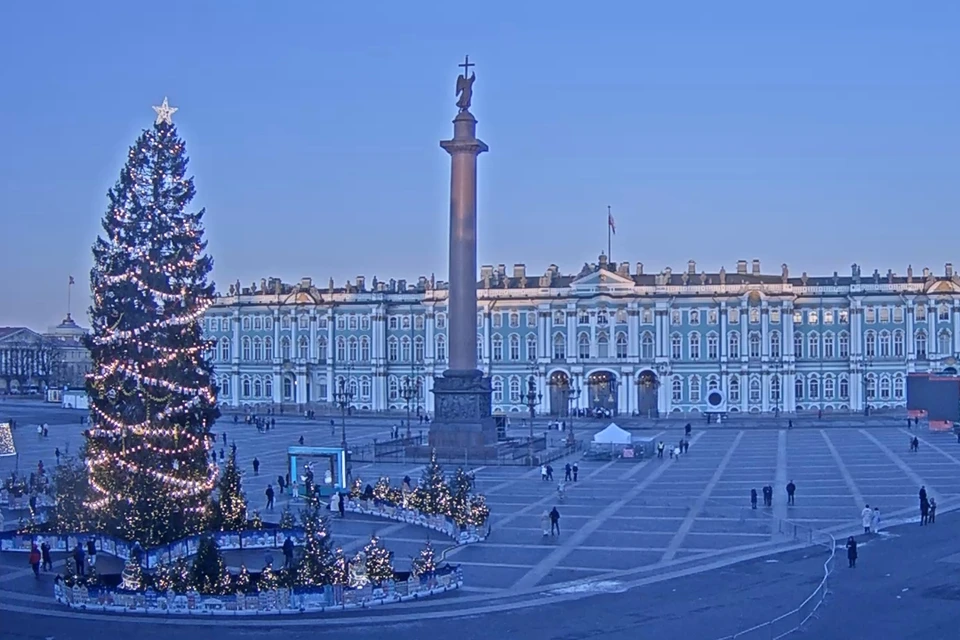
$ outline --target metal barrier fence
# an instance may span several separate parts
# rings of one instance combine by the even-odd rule
[[[824,601],[829,590],[829,580],[834,568],[836,545],[836,539],[831,534],[815,530],[793,522],[776,519],[777,533],[798,542],[821,545],[829,548],[829,554],[823,564],[823,577],[814,591],[796,608],[769,621],[721,638],[720,640],[778,640],[800,629],[817,611]]]

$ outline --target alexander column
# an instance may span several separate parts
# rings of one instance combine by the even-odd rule
[[[448,331],[449,369],[434,380],[435,416],[430,432],[430,446],[447,453],[461,455],[464,449],[481,449],[496,442],[496,428],[491,417],[491,382],[477,367],[477,156],[488,150],[488,146],[476,137],[476,120],[470,112],[472,89],[476,76],[469,71],[473,65],[467,56],[462,66],[465,72],[458,77],[456,87],[458,114],[454,120],[454,135],[451,140],[441,141],[440,146],[451,155],[451,183],[448,292]]]

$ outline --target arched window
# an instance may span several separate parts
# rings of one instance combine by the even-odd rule
[[[795,400],[802,400],[804,397],[804,381],[802,376],[798,375],[795,378]]]
[[[248,317],[243,317],[242,320],[242,328],[244,331],[248,331],[251,329],[250,318]]]
[[[823,381],[823,395],[826,400],[833,400],[835,393],[835,381],[832,375],[827,375]]]
[[[301,336],[298,340],[298,358],[302,360],[308,359],[309,355],[309,344],[307,336]]]
[[[442,334],[438,334],[435,339],[435,344],[436,360],[440,362],[446,361],[446,349],[445,336]]]
[[[223,337],[220,341],[220,361],[228,361],[231,359],[230,348],[230,342],[227,337]]]
[[[700,402],[701,392],[701,382],[699,376],[694,375],[690,377],[689,384],[689,399],[691,403],[695,403]]]
[[[761,382],[758,378],[754,377],[749,380],[749,402],[752,404],[758,404],[761,402],[762,394]]]
[[[318,360],[322,363],[326,362],[327,358],[327,341],[326,337],[320,337],[318,340]]]
[[[927,355],[927,344],[926,333],[920,329],[915,335],[915,350],[917,358],[926,359]]]
[[[841,400],[845,400],[849,398],[849,380],[846,375],[842,375],[839,379],[838,386],[838,395]]]
[[[398,342],[395,337],[391,336],[388,340],[388,361],[393,362],[398,361],[399,357],[399,353]]]
[[[598,309],[596,317],[596,323],[599,325],[608,325],[608,317],[606,309]]]
[[[938,335],[938,354],[943,355],[948,355],[952,353],[952,335],[949,330],[943,329]]]
[[[262,397],[262,382],[260,378],[256,377],[253,382],[253,395],[258,398]]]
[[[904,381],[903,375],[898,373],[894,376],[893,383],[893,394],[895,399],[899,400],[903,400],[905,396]]]
[[[537,358],[537,335],[532,333],[527,335],[526,342],[526,351],[527,359],[534,362]]]
[[[264,329],[267,330],[272,330],[273,328],[273,318],[270,316],[265,316],[264,319]]]
[[[740,381],[738,375],[730,375],[728,385],[728,398],[731,403],[735,404],[740,402]]]
[[[273,387],[272,376],[268,375],[264,380],[264,393],[265,397],[269,398],[273,398]]]
[[[241,393],[242,397],[247,398],[251,397],[251,380],[249,376],[243,376],[242,379],[241,389]]]
[[[679,403],[683,401],[683,385],[682,378],[676,374],[672,379],[671,388],[671,394],[672,402]]]
[[[770,333],[769,341],[770,339],[770,356],[777,359],[781,357],[781,340],[780,333],[776,331]]]
[[[253,359],[260,362],[263,358],[262,340],[258,337],[253,338]]]
[[[358,360],[359,354],[359,346],[358,341],[355,337],[351,336],[348,340],[348,357],[349,361],[354,362]]]
[[[628,356],[628,343],[627,336],[621,332],[616,335],[616,359],[626,359]]]
[[[565,348],[566,344],[563,334],[559,333],[555,333],[553,340],[553,359],[558,360],[562,360],[566,358]]]
[[[876,334],[872,331],[868,331],[865,336],[865,357],[876,357]]]
[[[875,399],[876,395],[876,376],[872,373],[868,373],[866,376],[866,395],[867,399],[871,400]]]
[[[682,360],[682,338],[679,333],[675,333],[671,335],[671,358],[674,360]]]
[[[555,311],[553,314],[553,326],[565,326],[565,317],[563,311]]]
[[[521,381],[519,376],[511,376],[509,384],[510,400],[511,403],[516,404],[521,401]]]
[[[800,333],[795,333],[793,337],[793,342],[794,358],[799,359],[803,358],[803,335]]]
[[[641,358],[645,360],[652,360],[654,357],[654,340],[653,335],[649,332],[644,332],[641,337]]]
[[[891,348],[891,341],[889,332],[885,331],[881,331],[879,334],[879,356],[882,358],[890,357]]]
[[[581,333],[578,340],[578,356],[581,360],[589,359],[590,355],[590,345],[589,336],[585,333]]]
[[[946,303],[941,303],[938,308],[938,320],[943,321],[950,321],[950,306]]]
[[[371,396],[371,379],[367,376],[362,376],[360,379],[360,398],[363,400],[369,400]]]
[[[808,357],[812,359],[816,359],[820,357],[820,343],[819,334],[813,332],[808,335]]]
[[[346,343],[345,338],[341,336],[336,339],[336,360],[338,363],[341,362],[346,361]]]
[[[719,383],[719,377],[715,374],[711,374],[707,376],[707,391],[718,390],[720,386]]]
[[[274,356],[273,349],[273,339],[267,336],[264,340],[264,354],[266,360],[273,360]]]
[[[503,361],[503,339],[499,334],[495,334],[492,339],[492,355],[491,359],[494,361]]]
[[[511,334],[509,338],[509,355],[511,361],[516,361],[520,360],[520,339],[519,335],[515,334]]]
[[[886,375],[882,375],[879,382],[880,396],[881,400],[889,400],[891,396],[891,383],[890,378]]]
[[[223,376],[220,380],[220,397],[226,397],[230,396],[230,378],[227,376]]]
[[[710,360],[715,360],[719,358],[719,343],[718,334],[711,332],[707,334],[707,358]]]
[[[499,376],[494,376],[492,382],[492,403],[499,404],[503,402],[503,379]]]
[[[421,336],[417,336],[414,340],[414,362],[422,362],[424,359],[424,341]]]
[[[364,336],[360,338],[360,360],[366,362],[370,360],[370,342],[368,337]]]
[[[446,325],[446,315],[443,313],[438,313],[436,316],[435,321],[437,329],[445,329]],[[479,325],[482,323],[478,323],[478,327]]]
[[[597,339],[597,350],[598,358],[604,359],[609,357],[609,343],[607,335],[605,332],[599,332]]]
[[[401,361],[405,362],[409,362],[411,359],[411,342],[408,337],[404,336],[400,341],[401,351],[400,357]]]
[[[291,350],[290,339],[284,335],[280,342],[280,354],[282,360],[289,360],[290,358]]]
[[[749,336],[749,357],[753,359],[761,357],[761,335],[757,332],[751,332]]]
[[[780,403],[781,393],[781,381],[779,375],[774,374],[770,380],[770,400],[776,403]]]
[[[396,376],[389,376],[388,381],[388,398],[390,401],[394,401],[398,400],[399,396],[399,382]]]
[[[370,328],[370,316],[365,314],[366,315],[361,316],[360,321],[360,326],[361,330],[368,331]]]
[[[738,332],[732,332],[728,337],[728,356],[731,358],[740,358],[740,337]]]
[[[820,389],[819,378],[815,375],[811,375],[808,381],[808,398],[812,400],[817,400],[820,396]]]
[[[700,334],[697,332],[691,332],[688,336],[689,355],[691,360],[700,360]]]
[[[893,351],[894,357],[904,357],[905,350],[904,349],[904,335],[903,331],[898,329],[893,332]]]
[[[421,314],[414,317],[414,329],[420,331],[424,329],[424,318]]]
[[[828,332],[823,335],[823,357],[829,359],[835,358],[835,338],[833,333]]]

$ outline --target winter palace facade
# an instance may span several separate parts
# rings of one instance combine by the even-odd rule
[[[478,288],[477,349],[481,368],[493,378],[495,409],[504,412],[526,412],[533,403],[538,414],[564,415],[574,407],[644,415],[678,412],[731,412],[858,411],[904,405],[907,373],[953,370],[960,350],[960,278],[948,263],[943,272],[863,274],[855,264],[848,274],[823,277],[793,276],[784,264],[779,274],[763,274],[759,261],[739,261],[734,272],[700,273],[692,260],[683,272],[644,273],[642,264],[609,263],[604,256],[575,275],[562,275],[553,264],[541,275],[527,275],[524,265],[483,267]],[[336,402],[339,391],[348,391],[351,406],[367,410],[406,409],[432,412],[432,379],[446,370],[446,284],[428,279],[368,283],[362,276],[344,286],[319,288],[308,277],[294,285],[271,279],[246,287],[233,285],[217,299],[204,318],[206,335],[214,342],[213,358],[222,403],[236,406],[281,403],[303,407]]]

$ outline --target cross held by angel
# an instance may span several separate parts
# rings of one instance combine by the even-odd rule
[[[457,106],[461,112],[468,110],[471,105],[473,84],[475,80],[475,73],[470,72],[470,67],[476,66],[469,62],[469,56],[465,56],[465,62],[458,66],[464,68],[464,73],[458,76],[455,95],[459,96]]]

